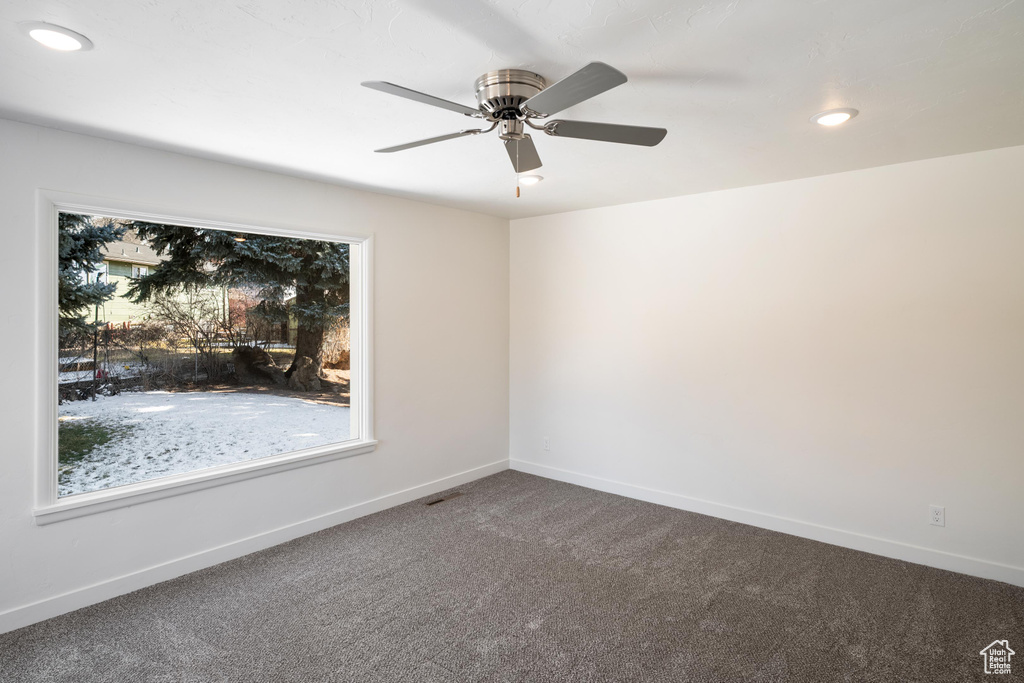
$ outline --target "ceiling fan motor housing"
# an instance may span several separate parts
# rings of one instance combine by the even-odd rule
[[[547,84],[543,77],[535,73],[518,69],[507,69],[488,72],[478,78],[475,83],[476,97],[480,109],[488,119],[493,121],[522,119],[523,115],[519,108],[521,104],[543,90]]]

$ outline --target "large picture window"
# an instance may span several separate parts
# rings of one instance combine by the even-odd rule
[[[225,227],[55,206],[57,259],[56,280],[55,434],[50,473],[51,505],[154,484],[188,482],[197,477],[245,471],[247,463],[323,455],[369,439],[365,390],[365,315],[361,276],[366,249],[361,242],[321,236],[307,237],[242,226]]]

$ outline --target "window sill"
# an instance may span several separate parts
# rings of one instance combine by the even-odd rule
[[[377,440],[363,440],[331,445],[212,468],[99,491],[68,496],[53,504],[33,509],[36,524],[40,526],[209,488],[228,484],[252,478],[367,453],[375,451]]]

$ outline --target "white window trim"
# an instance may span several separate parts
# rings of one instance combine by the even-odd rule
[[[40,387],[37,425],[35,506],[33,512],[36,524],[42,525],[169,497],[297,468],[372,452],[377,444],[373,434],[372,347],[372,235],[338,235],[296,230],[290,227],[263,224],[258,226],[163,212],[137,204],[41,189],[37,193],[37,221],[40,239],[38,329],[40,333],[39,355],[36,360]],[[60,211],[215,229],[349,243],[354,253],[351,259],[350,284],[351,386],[361,388],[350,396],[352,423],[359,437],[353,440],[180,474],[94,492],[58,498],[57,402],[58,307],[57,302],[57,220]]]

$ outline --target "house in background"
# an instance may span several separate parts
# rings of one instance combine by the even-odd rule
[[[106,244],[102,250],[103,262],[99,272],[105,281],[116,285],[115,294],[100,307],[99,320],[111,325],[120,325],[136,323],[146,319],[150,314],[145,304],[137,304],[126,296],[131,279],[147,275],[161,263],[164,259],[156,254],[152,247],[131,232],[127,232],[122,240]]]
[[[168,257],[157,254],[150,244],[129,230],[121,240],[108,243],[101,250],[103,262],[96,272],[102,280],[115,285],[113,296],[99,306],[97,321],[111,327],[129,327],[154,318],[154,313],[148,303],[137,303],[128,298],[128,290],[133,279],[148,275]],[[256,291],[246,287],[221,287],[208,290],[209,295],[216,298],[218,308],[222,306],[232,326],[246,332],[254,341],[292,346],[296,343],[298,322],[294,315],[290,314],[287,323],[268,321],[255,314],[253,310],[260,300]],[[348,351],[348,326],[346,324],[331,330],[327,338],[328,363],[347,365]],[[289,308],[294,301],[293,296],[285,302]]]
[[[97,272],[101,279],[116,286],[113,295],[99,307],[97,315],[98,321],[112,327],[129,327],[153,318],[154,313],[148,303],[136,303],[129,298],[128,291],[132,280],[148,275],[168,257],[158,255],[152,247],[132,231],[128,231],[121,240],[108,243],[101,250],[103,261]],[[235,299],[224,286],[204,290],[204,297],[225,310],[229,310]]]

